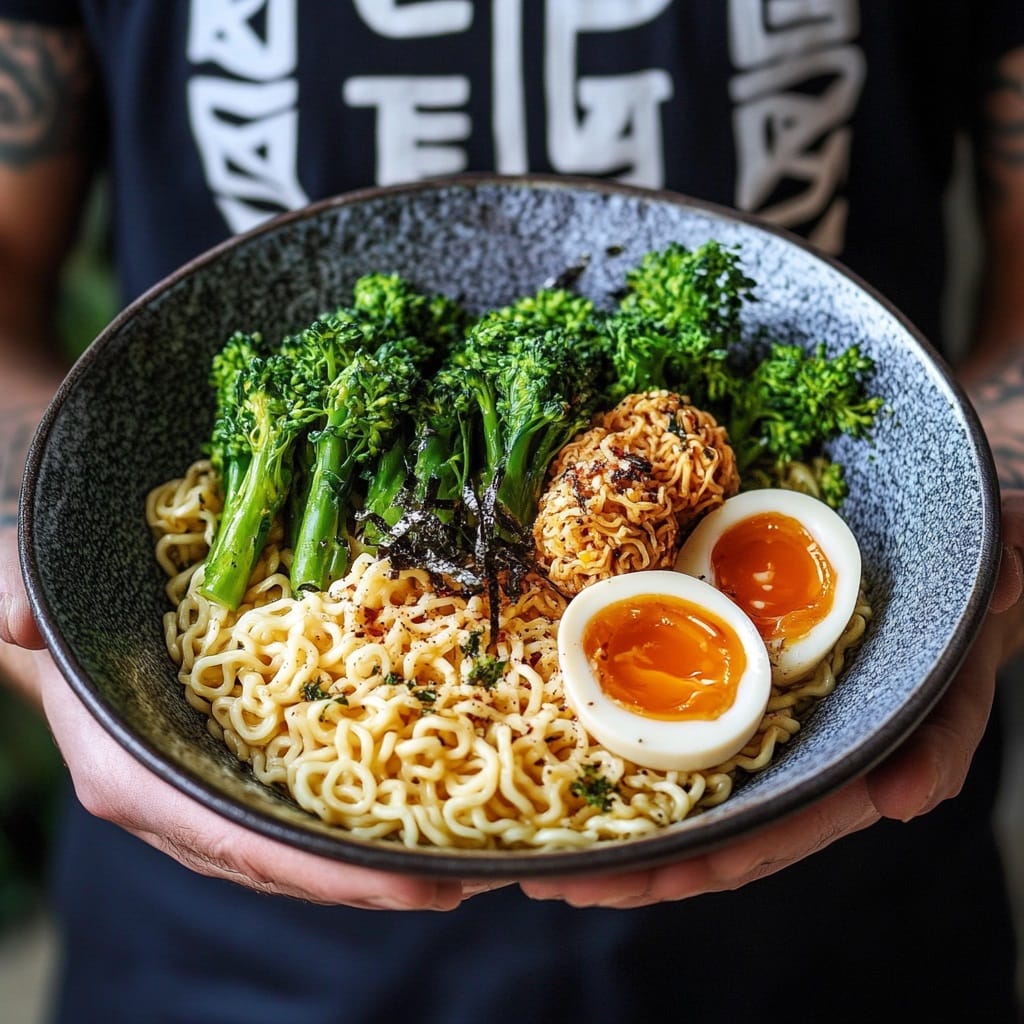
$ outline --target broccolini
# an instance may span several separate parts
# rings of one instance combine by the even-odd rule
[[[845,493],[842,469],[823,456],[823,444],[841,433],[867,438],[882,401],[866,391],[872,363],[855,347],[836,355],[752,336],[743,315],[756,293],[736,250],[713,240],[692,250],[677,244],[649,254],[626,275],[624,290],[604,307],[564,287],[545,287],[501,308],[473,317],[454,299],[421,291],[398,274],[369,274],[356,281],[350,301],[271,347],[259,335],[233,334],[214,358],[209,375],[217,410],[208,450],[225,502],[204,572],[203,591],[212,599],[237,608],[275,516],[284,521],[293,589],[323,589],[346,572],[354,553],[379,548],[402,565],[423,558],[461,585],[501,572],[511,577],[522,571],[525,546],[551,460],[574,435],[628,394],[659,389],[677,391],[727,425],[745,487],[775,482],[792,461],[814,460],[824,499],[836,506]]]
[[[283,507],[292,479],[292,451],[303,428],[309,424],[314,410],[303,404],[303,396],[292,388],[292,364],[278,353],[264,358],[256,356],[235,374],[231,412],[218,419],[221,445],[239,455],[230,465],[246,464],[234,491],[227,494],[219,525],[205,566],[201,589],[208,598],[235,609],[242,599],[275,517]],[[234,432],[227,438],[229,422]]]

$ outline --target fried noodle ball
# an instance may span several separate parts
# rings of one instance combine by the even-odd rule
[[[671,567],[682,539],[703,515],[738,491],[739,481],[734,454],[725,431],[710,414],[688,404],[686,399],[665,389],[627,396],[612,411],[596,416],[591,427],[566,445],[553,462],[533,530],[537,558],[561,590],[572,595],[599,579],[629,571]]]

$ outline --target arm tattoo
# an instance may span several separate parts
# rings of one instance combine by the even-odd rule
[[[1000,482],[1003,488],[1024,488],[1024,362],[1019,355],[1012,354],[973,386],[972,395],[976,409],[983,422],[995,459]]]
[[[977,142],[979,157],[979,183],[987,199],[994,201],[1012,199],[1015,193],[1019,202],[1020,190],[1024,188],[1024,49],[1018,49],[1005,56],[994,70],[983,104],[977,128]]]
[[[97,107],[95,103],[97,79],[84,36],[80,31],[55,29],[0,21],[0,164],[16,168],[93,143]]]

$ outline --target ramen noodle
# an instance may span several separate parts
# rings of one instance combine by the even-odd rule
[[[636,766],[592,742],[565,703],[556,647],[558,623],[567,598],[538,576],[529,577],[521,593],[501,608],[496,642],[483,654],[489,618],[486,596],[458,596],[436,585],[424,570],[394,571],[387,561],[362,553],[344,578],[322,593],[292,593],[281,526],[275,525],[238,611],[229,610],[200,595],[202,563],[215,530],[220,500],[214,474],[208,461],[196,461],[183,477],[154,489],[146,508],[173,609],[165,617],[166,642],[190,705],[207,717],[209,729],[264,783],[284,789],[306,811],[363,839],[386,839],[412,847],[483,849],[559,849],[642,836],[727,799],[741,770],[750,773],[769,765],[777,748],[797,732],[810,706],[832,692],[847,650],[862,636],[871,608],[862,600],[839,643],[811,676],[784,689],[775,686],[765,715],[752,740],[729,762],[701,772],[658,771]],[[702,493],[724,494],[734,483],[710,470]],[[500,672],[481,672],[488,665],[500,665]]]

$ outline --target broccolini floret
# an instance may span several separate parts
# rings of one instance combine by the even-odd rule
[[[422,367],[441,360],[446,352],[460,341],[470,318],[461,305],[447,296],[420,291],[411,282],[397,274],[372,273],[359,277],[354,286],[351,306],[339,311],[338,316],[350,317],[365,332],[367,343],[374,347],[389,341],[401,343]]]
[[[217,429],[227,431],[226,422],[233,424],[232,448],[245,453],[246,465],[236,488],[227,498],[206,564],[201,589],[206,596],[232,609],[239,606],[274,519],[283,506],[292,480],[292,451],[302,430],[309,424],[314,411],[303,403],[302,396],[292,388],[292,364],[284,357],[278,354],[253,358],[234,375],[233,399]]]
[[[523,296],[515,302],[495,310],[490,316],[500,320],[507,320],[520,324],[532,332],[553,329],[564,330],[586,344],[598,335],[600,317],[592,300],[562,288],[545,287],[530,295]]]
[[[874,363],[856,345],[832,357],[827,355],[823,344],[808,352],[802,346],[776,343],[745,375],[737,375],[732,385],[728,406],[729,430],[740,474],[747,484],[772,482],[787,463],[805,459],[821,450],[821,445],[843,434],[856,438],[867,438],[883,403],[881,397],[868,395],[865,380]],[[835,506],[845,494],[840,472],[834,469],[824,479],[826,501]]]
[[[351,498],[360,473],[368,462],[377,458],[388,448],[411,403],[420,373],[414,361],[402,347],[387,343],[375,352],[359,351],[322,390],[322,414],[309,434],[313,455],[302,514],[296,528],[291,577],[293,588],[323,590],[347,571],[351,558],[351,540],[348,530],[352,509]]]
[[[212,358],[209,382],[215,393],[215,415],[213,431],[207,449],[214,470],[219,480],[224,508],[232,504],[251,457],[248,426],[239,421],[239,417],[244,415],[236,390],[240,372],[244,370],[265,351],[261,335],[236,331]]]
[[[597,405],[598,394],[593,383],[598,363],[593,349],[581,343],[579,336],[558,328],[530,329],[528,322],[498,314],[481,319],[471,330],[460,356],[465,361],[467,382],[477,401],[482,425],[485,460],[481,478],[484,486],[499,477],[497,500],[525,527],[532,523],[549,464],[559,449],[587,424]]]
[[[626,273],[626,288],[615,311],[601,324],[612,372],[607,402],[612,406],[629,394],[660,388],[685,393],[694,404],[703,407],[719,399],[730,386],[729,352],[742,341],[741,311],[752,295],[753,282],[741,269],[739,252],[712,240],[693,250],[677,243],[646,255],[640,265]]]
[[[626,290],[620,301],[620,311],[658,324],[668,331],[698,325],[724,348],[730,348],[740,341],[742,332],[741,315],[746,303],[754,298],[754,281],[743,271],[738,250],[711,239],[693,250],[676,242],[645,255],[641,263],[626,273]]]

